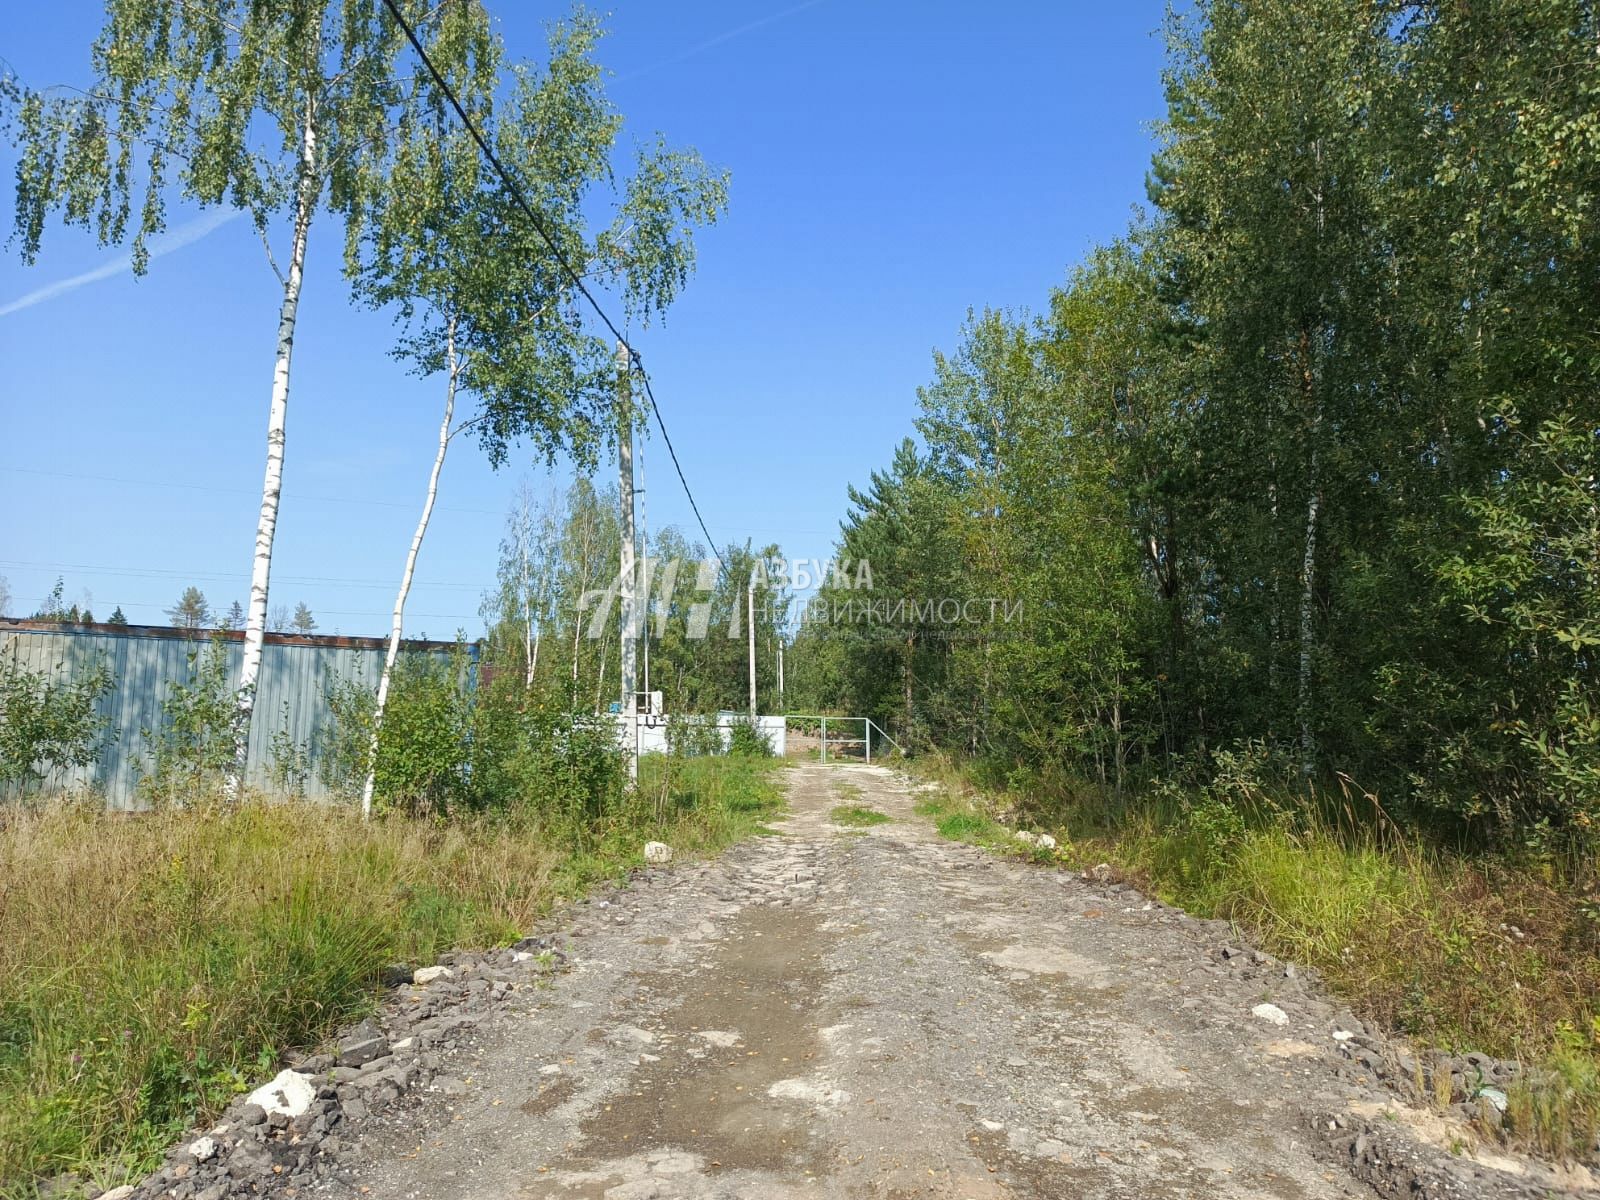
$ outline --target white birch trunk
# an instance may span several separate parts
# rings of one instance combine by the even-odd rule
[[[610,630],[608,626],[601,640],[599,670],[597,681],[596,698],[594,711],[598,714],[602,713],[604,683],[608,664],[607,659]]]
[[[362,818],[370,816],[375,780],[379,737],[393,673],[402,640],[405,603],[413,580],[415,567],[436,499],[439,481],[451,437],[456,388],[459,372],[454,340],[454,320],[450,319],[446,332],[446,347],[448,368],[446,400],[439,432],[438,445],[421,514],[410,545],[394,607],[392,623],[384,665],[378,685],[361,802]]]
[[[531,689],[536,671],[542,635],[542,615],[541,617],[541,626],[534,636],[530,656],[526,684],[526,688]]]
[[[1320,437],[1324,415],[1322,397],[1315,367],[1315,348],[1310,331],[1302,331],[1303,385],[1308,399],[1313,399],[1313,416],[1310,427],[1309,481],[1306,524],[1301,576],[1299,670],[1297,705],[1303,778],[1309,783],[1316,768],[1316,743],[1312,728],[1313,680],[1312,676],[1315,632],[1313,607],[1320,494]],[[1324,199],[1321,187],[1323,157],[1321,139],[1316,139],[1313,144],[1320,185],[1314,194],[1316,225],[1319,251],[1324,230]]]
[[[1313,608],[1320,492],[1318,447],[1313,443],[1311,454],[1311,473],[1302,564],[1299,621],[1300,646],[1299,651],[1298,708],[1302,776],[1309,779],[1315,771],[1316,745],[1311,726],[1312,704],[1312,673],[1315,630]]]
[[[526,670],[525,681],[525,690],[532,687],[536,662],[535,643],[533,629],[533,601],[530,576],[529,527],[532,518],[527,496],[525,491],[523,498],[522,528],[520,532],[521,544],[521,586],[524,608],[524,646]]]
[[[281,491],[292,352],[308,231],[321,191],[316,164],[316,131],[313,107],[308,106],[302,133],[300,174],[287,275],[283,279],[283,290],[268,423],[265,475],[255,543],[241,670],[233,724],[234,756],[224,783],[229,799],[238,799],[246,775],[253,709],[266,631],[271,563]]]

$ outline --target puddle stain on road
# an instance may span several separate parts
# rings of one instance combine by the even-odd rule
[[[816,1175],[824,1171],[833,1153],[820,1134],[814,1106],[803,1099],[774,1099],[769,1092],[803,1097],[806,1090],[793,1082],[810,1076],[824,1050],[818,1030],[832,1021],[822,1012],[827,972],[822,962],[827,939],[818,931],[819,918],[809,910],[749,908],[734,922],[702,977],[716,986],[686,993],[656,1031],[661,1061],[642,1066],[629,1091],[614,1098],[582,1122],[583,1141],[563,1167],[595,1166],[594,1158],[667,1147],[688,1151],[702,1160],[708,1172],[741,1170]],[[730,1046],[699,1035],[737,1030],[740,1038]],[[811,1081],[821,1094],[829,1089],[820,1081]]]

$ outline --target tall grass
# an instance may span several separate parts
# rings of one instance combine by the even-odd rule
[[[1526,1081],[1512,1096],[1509,1122],[1518,1141],[1557,1156],[1593,1156],[1600,1129],[1600,925],[1594,905],[1546,865],[1505,856],[1451,852],[1396,829],[1369,798],[1356,793],[1320,804],[1250,785],[1194,790],[1161,787],[1119,798],[1083,784],[1016,787],[1001,794],[973,786],[971,773],[949,760],[930,766],[944,786],[944,798],[927,806],[947,836],[1002,846],[1010,841],[992,814],[1006,809],[1056,834],[1076,866],[1109,861],[1151,893],[1196,915],[1230,920],[1272,953],[1315,968],[1358,1012],[1405,1032],[1421,1046],[1483,1052],[1531,1064]]]
[[[558,899],[637,864],[643,840],[659,837],[686,854],[714,850],[751,829],[778,802],[775,772],[757,759],[717,759],[648,766],[645,782],[666,788],[662,804],[630,802],[581,829],[522,811],[446,823],[392,816],[364,823],[347,810],[299,803],[258,803],[122,815],[66,804],[0,815],[0,1196],[30,1196],[37,1181],[69,1170],[110,1186],[148,1170],[181,1129],[216,1112],[251,1081],[272,1072],[285,1049],[309,1045],[374,1004],[378,977],[388,963],[425,963],[446,948],[488,946],[515,938]]]

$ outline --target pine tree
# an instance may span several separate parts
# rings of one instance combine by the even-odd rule
[[[303,601],[297,604],[292,621],[292,627],[296,633],[303,635],[309,635],[316,629],[317,623],[310,609]]]
[[[210,624],[212,617],[208,602],[198,587],[191,585],[185,589],[177,604],[166,610],[171,623],[175,627],[193,630],[205,628]]]

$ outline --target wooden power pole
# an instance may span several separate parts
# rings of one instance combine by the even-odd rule
[[[747,587],[747,621],[749,680],[749,697],[750,715],[753,720],[757,715],[755,631],[753,589],[753,580]]]
[[[635,543],[635,510],[631,402],[631,360],[627,345],[619,339],[616,352],[619,473],[619,491],[621,514],[619,578],[621,677],[621,706],[624,722],[630,778],[636,778],[638,753],[636,656],[637,613]]]

